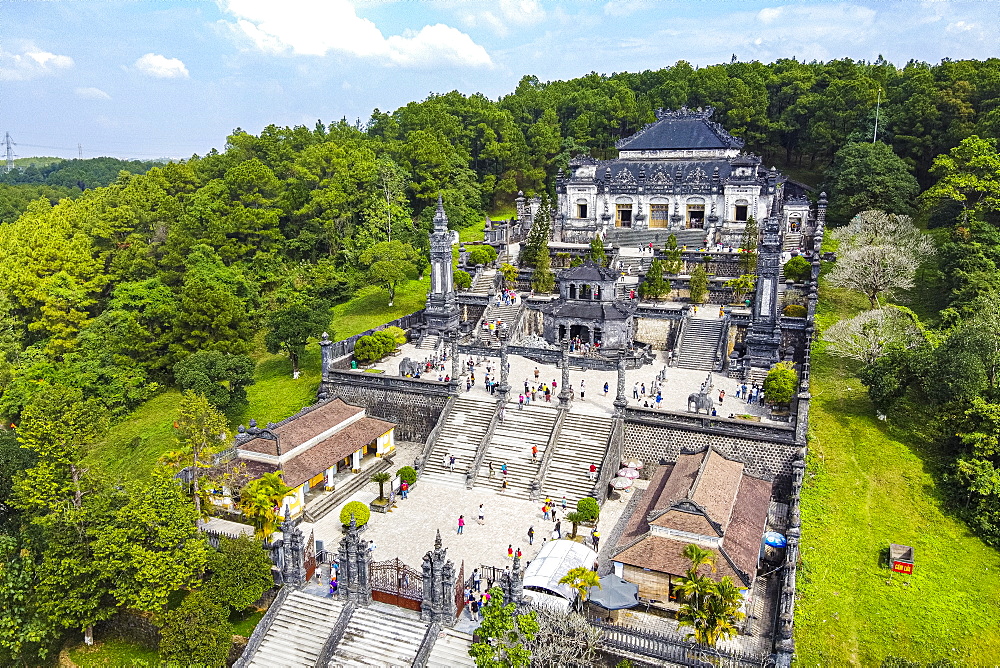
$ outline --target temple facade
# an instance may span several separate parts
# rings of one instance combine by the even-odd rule
[[[584,243],[599,235],[604,239],[618,231],[662,230],[665,235],[684,230],[701,231],[684,236],[705,246],[738,244],[749,216],[759,220],[768,215],[775,197],[780,197],[784,179],[775,168],[766,169],[758,156],[742,153],[743,141],[734,137],[712,119],[713,108],[694,110],[684,108],[675,111],[657,110],[657,120],[617,144],[618,159],[598,160],[583,155],[571,160],[568,173],[561,173],[557,181],[558,202],[554,227],[554,241]],[[783,224],[797,232],[808,219],[808,204],[805,200],[783,207]]]

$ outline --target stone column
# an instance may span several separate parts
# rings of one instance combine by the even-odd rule
[[[505,404],[509,400],[510,386],[508,380],[508,341],[505,333],[498,331],[497,335],[500,341],[500,381],[498,388],[500,395],[499,401]]]
[[[459,386],[460,370],[460,365],[458,349],[458,342],[459,336],[457,330],[451,330],[448,335],[450,344],[451,368],[451,383],[453,387]]]
[[[562,388],[558,394],[559,400],[559,409],[568,409],[570,405],[570,401],[572,397],[572,390],[570,386],[569,367],[569,344],[568,339],[564,339],[561,344],[562,346],[562,356],[561,360],[562,372]]]
[[[624,411],[628,404],[626,392],[625,365],[626,367],[626,353],[624,349],[619,352],[619,356],[617,364],[617,393],[616,398],[613,403],[615,417],[621,417],[624,415]]]
[[[291,518],[289,507],[286,503],[284,511],[284,520],[281,525],[282,539],[282,580],[285,585],[297,588],[305,585],[305,569],[304,565],[305,549],[302,532]]]

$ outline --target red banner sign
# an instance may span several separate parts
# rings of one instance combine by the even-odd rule
[[[900,561],[894,561],[892,567],[892,571],[900,573],[910,575],[912,575],[913,571],[914,564]]]

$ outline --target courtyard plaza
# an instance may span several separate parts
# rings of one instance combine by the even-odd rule
[[[665,380],[658,385],[662,398],[659,410],[686,412],[688,395],[698,392],[709,371],[668,367],[668,351],[658,350],[653,363],[634,370],[626,370],[626,395],[629,407],[642,408],[646,403],[651,410],[655,405],[657,375],[665,369]],[[574,368],[571,354],[570,382],[574,393],[573,411],[601,415],[612,415],[617,389],[617,370],[585,370]],[[549,403],[557,407],[562,380],[562,370],[554,364],[541,364],[522,356],[510,355],[508,381],[511,388],[508,400],[516,404],[526,382],[530,389],[542,384],[552,387],[553,380],[557,385]],[[743,382],[712,372],[713,389],[711,393],[719,417],[748,414],[767,420],[767,408],[759,404],[750,405],[735,396]],[[485,383],[488,366],[490,378],[499,381],[499,352],[496,357],[474,358],[475,385],[468,391],[483,398],[489,396]],[[397,374],[400,360],[406,357],[419,362],[431,361],[430,351],[417,349],[413,343],[401,345],[400,355],[387,358],[374,367],[386,373]],[[460,355],[460,390],[465,393],[469,355]],[[451,375],[452,364],[450,360],[444,362],[445,371],[434,371],[421,377],[436,380],[439,375]],[[707,306],[699,310],[698,317],[705,317],[711,313],[717,313],[717,307]],[[637,382],[640,389],[639,399],[634,398],[633,390]],[[539,391],[536,401],[544,403],[544,392]],[[720,391],[725,391],[725,397],[721,405],[718,400]],[[580,399],[581,381],[585,390],[584,397]],[[606,382],[608,386],[607,396],[603,390]],[[645,384],[645,397],[640,391]]]
[[[398,558],[414,568],[420,568],[424,554],[433,548],[436,532],[440,530],[444,546],[448,548],[448,556],[458,568],[464,560],[466,577],[470,576],[474,568],[484,565],[506,568],[511,564],[507,551],[509,546],[522,551],[522,564],[533,559],[546,541],[551,540],[555,522],[543,518],[542,509],[545,499],[530,501],[501,494],[489,488],[475,487],[471,490],[442,485],[418,479],[405,500],[396,495],[394,507],[387,514],[373,512],[361,537],[375,542],[374,561],[381,561]],[[312,525],[306,522],[301,526],[307,535],[310,528],[327,551],[336,550],[343,533],[339,517],[342,507],[352,500],[368,504],[378,496],[378,484],[369,483]],[[602,549],[609,543],[604,537],[611,533],[621,517],[632,494],[626,491],[622,502],[610,501],[602,509],[598,528],[602,537],[600,545]],[[402,466],[411,465],[420,448],[420,444],[401,443],[390,471],[394,474]],[[563,512],[560,499],[553,499],[564,538],[572,534],[572,524],[564,519],[566,513],[576,509],[570,504]],[[466,523],[462,535],[457,534],[457,520],[463,514]],[[589,542],[590,528],[580,526],[577,533]],[[485,519],[483,526],[477,523],[479,504],[483,504]],[[534,528],[534,545],[529,544],[527,533],[529,526]],[[464,479],[464,473],[455,472],[456,479]],[[585,469],[581,468],[581,477],[586,477]]]

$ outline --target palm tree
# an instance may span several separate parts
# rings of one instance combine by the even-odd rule
[[[567,584],[579,594],[578,601],[581,608],[583,603],[587,600],[590,589],[595,586],[600,589],[601,585],[597,573],[587,568],[580,566],[569,570],[565,576],[559,580],[559,584]]]
[[[588,518],[585,514],[578,511],[574,511],[566,514],[565,519],[572,523],[572,532],[571,537],[575,539],[577,536],[578,525],[588,520]]]
[[[379,500],[385,499],[384,492],[384,484],[392,479],[391,475],[387,472],[379,472],[371,475],[370,479],[371,481],[379,484]]]
[[[278,524],[277,520],[281,502],[293,489],[285,484],[281,477],[281,470],[273,473],[266,473],[258,479],[252,481],[243,487],[238,505],[239,509],[255,528],[255,536],[260,539],[265,539],[277,530]]]
[[[698,569],[703,565],[708,565],[713,573],[716,571],[716,553],[710,549],[704,548],[692,543],[685,546],[682,551],[681,555],[690,561],[692,565],[688,572],[691,573],[697,573]]]

